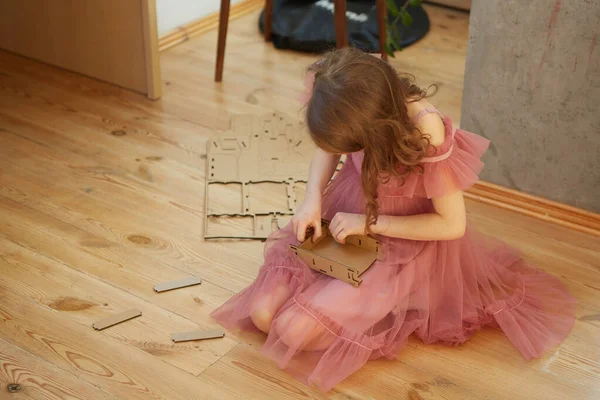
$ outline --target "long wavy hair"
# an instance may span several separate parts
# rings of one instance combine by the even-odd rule
[[[402,184],[404,175],[422,169],[421,161],[430,148],[430,137],[419,131],[407,113],[407,103],[418,101],[428,96],[428,92],[415,84],[413,76],[397,73],[387,62],[355,48],[348,47],[327,53],[321,60],[309,67],[308,72],[314,75],[312,94],[306,106],[306,118],[311,137],[317,146],[330,153],[345,154],[364,150],[364,160],[362,165],[361,184],[366,200],[366,231],[370,233],[378,218],[378,184],[387,182],[392,177],[398,177]]]

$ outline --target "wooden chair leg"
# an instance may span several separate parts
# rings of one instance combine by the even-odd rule
[[[228,24],[230,9],[230,0],[221,0],[220,7],[218,33],[217,54],[216,61],[215,82],[221,82],[223,77],[224,62],[227,32],[228,28]]]
[[[342,48],[348,46],[348,35],[346,15],[346,0],[335,0],[334,5],[334,23],[336,35],[336,44],[337,48]]]
[[[265,41],[271,41],[272,29],[273,6],[273,0],[266,0],[265,9],[265,16],[264,37]]]
[[[386,38],[386,21],[387,15],[386,0],[376,0],[377,14],[378,19],[379,39],[380,49],[383,59],[386,60],[388,59],[388,55],[385,50]]]

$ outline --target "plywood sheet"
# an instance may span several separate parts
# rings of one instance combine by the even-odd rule
[[[302,122],[282,113],[275,112],[260,116],[233,116],[230,129],[214,136],[208,141],[207,148],[206,226],[205,231],[205,239],[229,238],[250,239],[265,239],[274,231],[288,224],[304,194],[304,183],[307,178],[311,159],[315,148]],[[215,228],[231,226],[228,220],[249,220],[253,225],[251,231],[244,230],[229,232],[219,229],[217,234]],[[232,199],[227,203],[221,199]]]

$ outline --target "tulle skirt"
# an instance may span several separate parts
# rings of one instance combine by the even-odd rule
[[[290,296],[275,316],[263,350],[264,354],[307,385],[315,383],[326,392],[370,360],[381,358],[394,359],[412,333],[426,343],[461,344],[484,326],[499,327],[526,359],[538,357],[546,350],[560,343],[567,335],[574,323],[575,301],[557,278],[525,264],[518,254],[501,244],[494,247],[470,229],[462,239],[448,242],[425,242],[413,259],[386,259],[376,262],[363,276],[363,282],[358,288],[310,270],[287,247],[295,242],[289,226],[272,238],[267,246],[266,261],[254,283],[214,312],[213,316],[226,328],[255,330],[250,315],[257,300],[272,297],[279,290],[284,290]],[[393,251],[394,245],[387,243],[387,251]]]

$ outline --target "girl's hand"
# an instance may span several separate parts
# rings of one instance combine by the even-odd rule
[[[322,236],[321,219],[321,194],[313,194],[307,193],[305,199],[291,220],[294,234],[299,242],[303,242],[306,238],[306,232],[309,227],[314,228],[313,241],[315,241]]]
[[[330,223],[329,229],[332,235],[337,242],[344,244],[347,237],[354,235],[365,235],[366,225],[366,215],[360,214],[340,213],[342,212],[336,214]]]

